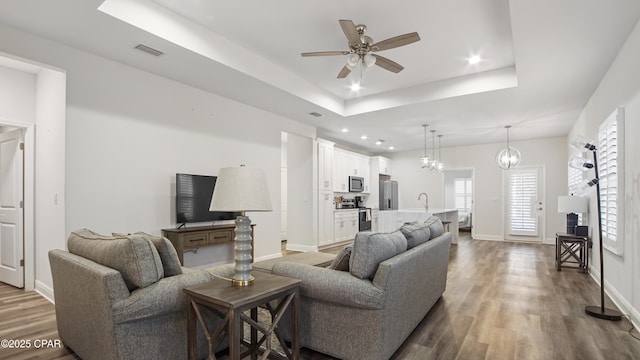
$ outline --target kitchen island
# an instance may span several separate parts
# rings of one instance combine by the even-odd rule
[[[452,244],[458,244],[458,233],[459,229],[458,224],[458,209],[432,209],[426,210],[423,208],[414,208],[412,209],[386,210],[380,210],[380,232],[392,232],[401,227],[404,223],[416,221],[419,222],[423,222],[431,216],[435,216],[439,218],[444,222],[449,221],[449,230],[452,234]]]

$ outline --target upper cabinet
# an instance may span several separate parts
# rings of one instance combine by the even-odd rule
[[[372,161],[377,161],[378,169],[379,169],[378,173],[380,174],[387,175],[391,175],[391,160],[387,158],[381,156],[377,156],[372,158]]]
[[[322,139],[318,139],[318,186],[320,191],[334,191],[333,186],[333,174],[334,152],[334,143]]]
[[[348,192],[349,188],[348,184],[349,176],[355,176],[364,178],[364,192],[367,193],[370,191],[370,158],[367,156],[345,150],[334,148],[333,153],[333,192]]]

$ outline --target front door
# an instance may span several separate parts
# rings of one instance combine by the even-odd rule
[[[527,167],[525,168],[518,168],[504,171],[505,175],[505,197],[506,201],[505,208],[505,239],[510,240],[537,241],[543,241],[542,221],[545,209],[543,199],[544,199],[542,179],[543,167]]]
[[[22,263],[24,258],[23,227],[23,159],[22,142],[23,134],[22,130],[15,130],[7,133],[0,134],[0,281],[20,288],[24,288],[24,268]]]

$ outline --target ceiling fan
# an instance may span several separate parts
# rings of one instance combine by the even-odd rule
[[[341,51],[332,51],[312,52],[302,53],[302,57],[349,55],[347,63],[338,74],[337,78],[345,78],[351,71],[360,61],[363,66],[370,67],[375,64],[389,71],[396,73],[401,71],[405,68],[397,63],[389,59],[373,53],[380,51],[387,50],[406,45],[420,40],[418,33],[414,32],[397,36],[381,41],[374,43],[371,37],[364,35],[367,29],[366,25],[354,25],[353,21],[349,20],[339,20],[340,25],[348,41],[349,50]]]

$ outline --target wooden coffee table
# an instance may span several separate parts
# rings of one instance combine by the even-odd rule
[[[190,302],[188,313],[188,355],[191,360],[197,359],[197,322],[201,324],[209,344],[209,359],[215,359],[215,348],[226,334],[229,338],[229,359],[238,360],[250,354],[252,359],[262,352],[262,359],[270,358],[281,359],[285,358],[276,352],[271,350],[271,336],[275,334],[285,352],[286,358],[293,360],[299,359],[298,321],[299,289],[300,280],[261,272],[253,271],[255,279],[254,284],[243,287],[233,287],[230,281],[219,279],[210,282],[183,288]],[[284,340],[279,331],[279,322],[288,307],[291,312],[291,348],[287,347]],[[213,329],[213,334],[208,328],[201,312],[201,306],[211,309],[223,320],[217,329]],[[263,305],[271,312],[272,324],[262,324],[258,322],[258,309],[259,305]],[[251,338],[249,343],[244,337],[243,324],[248,323],[251,328]],[[273,300],[278,300],[275,309],[271,303]],[[265,343],[266,350],[260,349],[261,343]],[[250,317],[245,314],[246,310],[250,310]],[[258,330],[263,336],[258,340]]]

